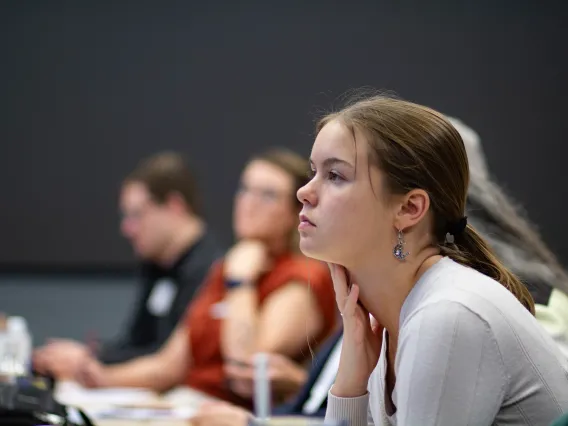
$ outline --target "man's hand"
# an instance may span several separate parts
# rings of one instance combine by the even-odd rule
[[[268,253],[265,245],[259,241],[249,240],[244,240],[239,242],[231,248],[225,257],[224,266],[224,277],[231,280],[241,281],[253,284],[257,279],[268,267]]]
[[[33,354],[33,366],[35,370],[44,375],[50,375],[60,380],[71,379],[75,376],[80,366],[91,356],[88,348],[84,345],[76,341],[60,339],[52,339],[44,346],[35,350]]]
[[[108,384],[106,367],[93,357],[86,358],[82,365],[78,368],[77,373],[74,378],[79,383],[85,387],[90,388],[108,387]]]

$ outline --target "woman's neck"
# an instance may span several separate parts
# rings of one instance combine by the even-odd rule
[[[433,248],[426,248],[411,259],[407,258],[403,263],[394,259],[383,265],[377,265],[376,260],[362,263],[357,267],[349,270],[352,282],[358,284],[360,291],[360,301],[373,317],[386,329],[390,336],[397,339],[398,335],[400,313],[405,300],[420,277],[441,258],[437,249]]]
[[[284,241],[280,238],[276,238],[272,240],[265,242],[270,258],[275,259],[289,252],[290,250],[288,241]]]

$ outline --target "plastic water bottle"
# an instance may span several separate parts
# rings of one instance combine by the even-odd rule
[[[9,369],[8,360],[9,362],[7,331],[6,316],[2,313],[0,313],[0,382],[5,382],[10,374]]]
[[[5,346],[6,330],[7,326],[6,322],[7,322],[6,316],[4,313],[0,312],[0,357],[4,355]]]
[[[32,338],[27,326],[27,322],[23,317],[17,316],[10,316],[7,321],[7,341],[8,351],[13,363],[12,374],[17,377],[27,375],[31,364],[32,348]]]
[[[254,359],[254,404],[256,421],[260,424],[264,424],[268,422],[271,412],[271,385],[269,377],[269,358],[267,353],[256,353]]]

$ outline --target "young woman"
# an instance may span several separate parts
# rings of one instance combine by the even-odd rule
[[[328,262],[333,278],[337,303],[343,318],[344,337],[336,381],[330,392],[326,417],[335,420],[348,419],[350,426],[367,425],[367,408],[375,425],[546,425],[568,408],[568,366],[552,340],[535,321],[533,300],[525,286],[499,262],[487,244],[467,222],[465,215],[469,175],[466,152],[459,134],[440,113],[419,105],[381,96],[362,100],[320,121],[311,156],[313,180],[297,192],[303,207],[300,217],[300,248],[306,255]]]
[[[234,217],[234,229],[238,241],[222,260],[213,266],[199,293],[190,305],[186,316],[160,351],[151,355],[113,366],[103,366],[93,358],[86,362],[77,379],[87,387],[120,386],[144,387],[162,390],[184,384],[218,398],[246,407],[250,407],[252,390],[249,382],[231,376],[230,364],[249,364],[252,356],[258,351],[282,354],[298,361],[309,354],[308,341],[314,347],[332,331],[336,316],[336,310],[329,273],[325,265],[296,254],[298,214],[300,206],[295,197],[295,191],[307,181],[307,162],[294,153],[282,150],[276,150],[254,157],[245,167],[235,200]]]

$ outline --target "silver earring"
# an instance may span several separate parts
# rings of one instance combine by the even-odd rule
[[[405,259],[409,254],[409,252],[404,252],[404,244],[405,244],[403,236],[403,232],[399,229],[397,235],[398,240],[397,244],[394,247],[393,251],[393,255],[400,261],[404,261]]]

